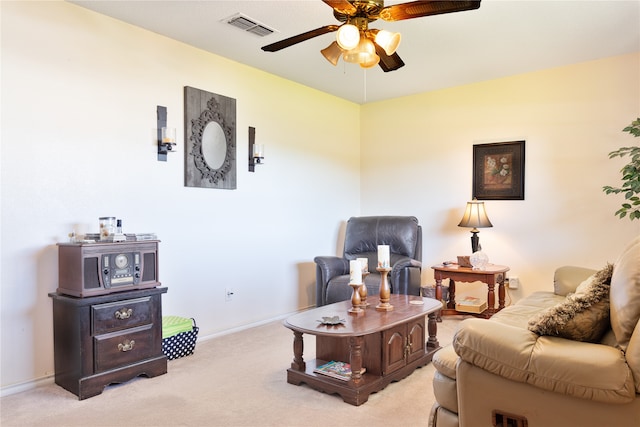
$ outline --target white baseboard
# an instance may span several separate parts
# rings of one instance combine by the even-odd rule
[[[271,318],[248,324],[229,329],[197,338],[197,342],[206,341],[214,338],[223,336],[249,329],[267,324],[275,321],[284,319],[302,311],[304,311],[311,308],[315,308],[315,305],[306,308],[302,308],[296,311]]]
[[[26,391],[34,389],[38,387],[48,385],[54,383],[54,374],[48,376],[14,385],[7,386],[0,388],[0,397],[3,397]]]

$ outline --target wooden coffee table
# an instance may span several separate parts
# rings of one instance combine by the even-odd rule
[[[375,307],[379,301],[377,297],[368,297],[370,305],[362,314],[354,315],[347,312],[351,305],[350,300],[320,307],[294,315],[284,321],[284,326],[292,330],[294,335],[293,349],[294,357],[291,367],[287,371],[287,382],[296,385],[304,383],[317,390],[327,393],[340,395],[344,401],[353,405],[360,405],[366,402],[370,394],[382,390],[391,382],[398,381],[412,373],[415,369],[430,362],[434,352],[440,348],[436,336],[437,330],[436,313],[443,305],[435,299],[392,294],[389,301],[395,308],[391,311],[377,311]],[[353,373],[350,380],[346,381],[313,372],[316,367],[333,360],[350,363]],[[303,360],[303,333],[316,336],[316,359],[309,361]],[[337,325],[324,325],[318,320],[338,315],[345,322]],[[428,315],[428,324],[425,328],[425,319]],[[361,368],[365,369],[364,374],[360,374]]]

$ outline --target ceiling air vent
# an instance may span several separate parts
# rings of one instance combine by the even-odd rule
[[[238,13],[224,20],[231,25],[244,31],[252,33],[262,37],[272,34],[275,30],[272,29],[244,15]]]

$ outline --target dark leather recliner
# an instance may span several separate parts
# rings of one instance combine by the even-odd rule
[[[377,245],[389,245],[391,268],[388,278],[392,293],[399,294],[420,295],[422,256],[422,230],[416,217],[410,216],[370,216],[368,217],[351,217],[347,223],[345,237],[344,254],[342,258],[334,256],[319,256],[314,258],[316,265],[316,305],[320,306],[350,299],[353,291],[349,284],[349,261],[358,258],[367,258],[370,273],[364,280],[369,295],[378,297],[381,278],[377,270]]]

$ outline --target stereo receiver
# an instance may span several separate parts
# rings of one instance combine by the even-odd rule
[[[79,297],[85,297],[108,294],[120,291],[151,288],[159,286],[158,277],[158,241],[130,241],[117,243],[108,242],[92,243],[64,243],[58,244],[59,281],[57,292]]]

